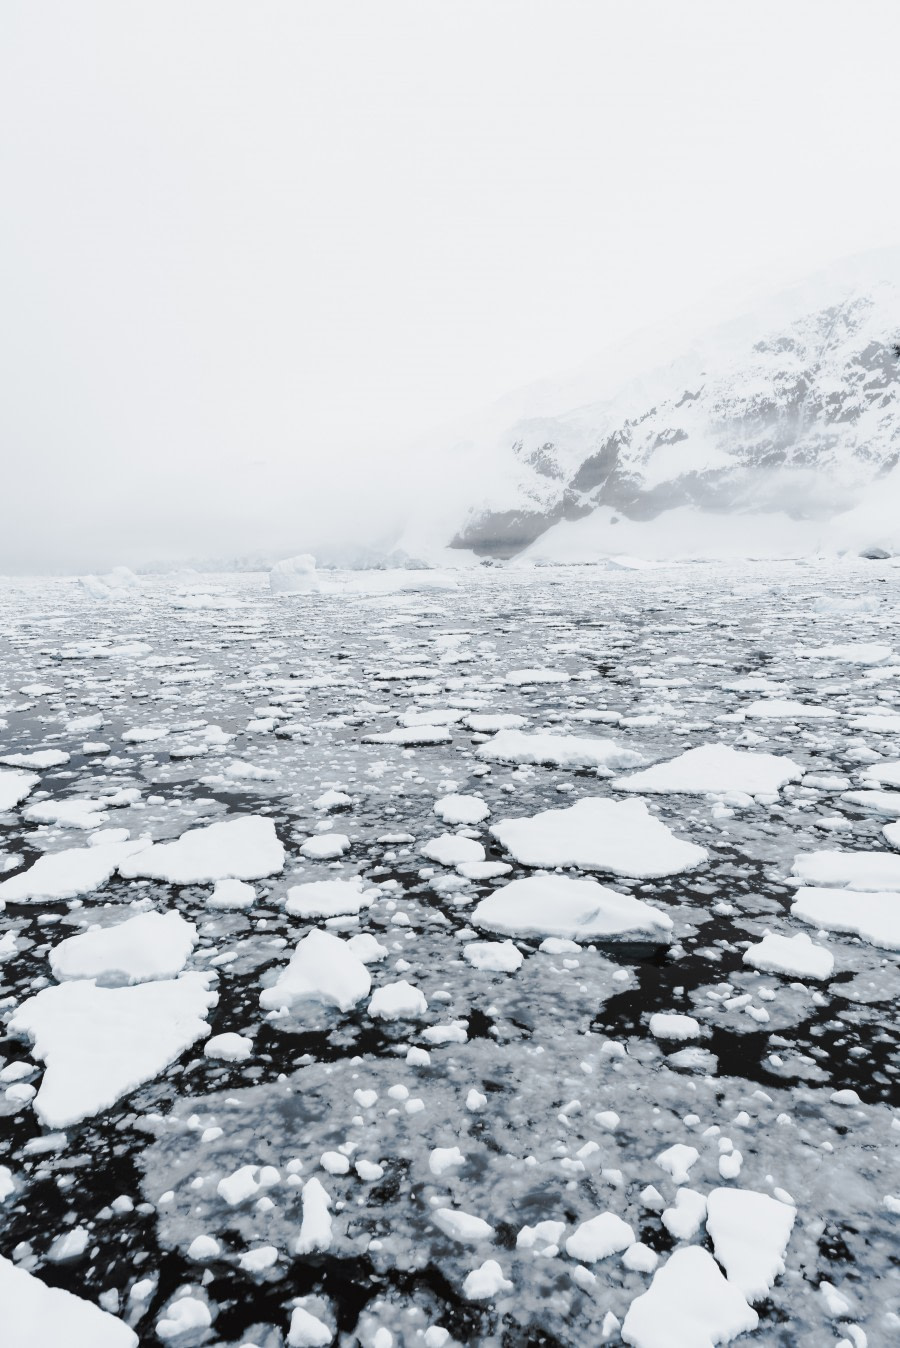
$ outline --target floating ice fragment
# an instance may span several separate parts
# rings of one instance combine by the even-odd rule
[[[401,1019],[417,1018],[425,1014],[428,1008],[427,1000],[421,990],[404,979],[378,987],[369,1002],[368,1013],[371,1018],[390,1021]]]
[[[335,1006],[343,1012],[348,1011],[370,993],[371,980],[366,966],[351,949],[348,943],[328,932],[313,928],[298,944],[288,965],[283,968],[273,986],[263,990],[260,996],[260,1006],[264,1009],[289,1009],[300,1003],[311,1001]]]
[[[138,1336],[123,1322],[90,1302],[60,1288],[49,1286],[23,1268],[19,1268],[0,1255],[0,1304],[2,1312],[2,1340],[8,1348],[48,1348],[52,1345],[65,1345],[69,1348],[137,1348]]]
[[[823,979],[830,977],[834,967],[834,957],[826,948],[813,942],[806,933],[799,933],[791,938],[775,933],[767,933],[759,944],[751,946],[744,952],[743,962],[757,969],[800,977]]]
[[[518,861],[527,866],[538,867],[576,866],[582,869],[605,871],[641,878],[659,878],[702,866],[708,859],[703,848],[677,838],[662,821],[650,813],[645,802],[639,800],[617,801],[602,797],[588,797],[567,808],[544,811],[530,817],[500,820],[490,831]]]
[[[787,783],[798,780],[803,774],[802,768],[786,757],[737,749],[727,745],[716,743],[690,749],[674,759],[658,764],[625,778],[618,778],[612,783],[616,789],[635,792],[700,794],[742,791],[754,796],[776,792]]]
[[[655,1274],[649,1289],[631,1303],[621,1330],[623,1342],[636,1348],[714,1348],[758,1327],[758,1317],[738,1289],[725,1279],[712,1256],[698,1245],[677,1250]]]
[[[718,1188],[708,1194],[707,1229],[712,1239],[717,1260],[724,1268],[730,1283],[737,1287],[750,1303],[764,1299],[777,1278],[785,1270],[784,1257],[796,1215],[795,1208],[763,1193],[737,1188]]]
[[[566,1241],[565,1248],[569,1256],[582,1262],[593,1263],[626,1249],[635,1243],[635,1236],[632,1227],[615,1214],[606,1211],[582,1223]]]
[[[527,877],[502,886],[480,902],[472,913],[473,925],[489,930],[510,935],[589,939],[613,939],[631,936],[665,942],[673,925],[668,915],[643,901],[610,889],[592,880],[547,875]]]
[[[227,819],[188,831],[175,841],[155,843],[120,863],[119,872],[126,877],[147,877],[178,885],[209,883],[225,879],[253,880],[279,873],[284,867],[284,849],[276,834],[273,822],[263,816],[247,815]]]
[[[613,740],[548,733],[531,733],[513,729],[500,731],[489,741],[476,750],[477,757],[490,761],[602,769],[610,772],[638,766],[645,761],[642,755],[621,746]]]
[[[152,982],[130,987],[109,989],[99,987],[92,981],[74,981],[43,989],[20,1006],[9,1023],[10,1032],[33,1040],[33,1054],[44,1062],[47,1068],[34,1101],[35,1112],[46,1126],[59,1129],[106,1109],[127,1093],[159,1074],[194,1042],[210,1033],[205,1015],[218,996],[209,990],[209,976],[190,972],[177,980]]]

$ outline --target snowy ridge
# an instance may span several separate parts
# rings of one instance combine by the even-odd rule
[[[516,421],[505,435],[505,476],[466,515],[451,545],[495,557],[514,557],[552,528],[602,512],[607,554],[621,550],[613,524],[623,521],[651,521],[676,508],[718,513],[779,513],[792,520],[825,521],[859,504],[873,488],[900,495],[900,360],[893,349],[900,340],[900,267],[891,255],[815,279],[737,321],[708,333],[681,357],[645,375],[628,379],[616,394]],[[561,400],[585,391],[575,384],[555,395]]]

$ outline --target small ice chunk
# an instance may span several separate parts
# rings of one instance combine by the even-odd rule
[[[212,908],[223,909],[245,909],[251,907],[256,899],[256,893],[253,886],[243,881],[232,878],[226,878],[216,882],[213,892],[207,899],[207,905]]]
[[[687,1144],[677,1143],[657,1155],[656,1160],[658,1165],[670,1175],[676,1184],[684,1184],[688,1179],[689,1171],[699,1158],[699,1150]]]
[[[284,865],[284,848],[277,836],[272,820],[263,816],[247,815],[230,818],[184,832],[176,841],[158,842],[123,860],[119,867],[120,873],[127,878],[146,877],[177,885],[212,883],[224,879],[254,880],[280,873]]]
[[[371,1018],[390,1021],[401,1019],[417,1018],[425,1014],[428,1008],[427,1000],[422,991],[405,980],[400,980],[387,984],[376,989],[369,1003],[368,1013]]]
[[[333,1331],[320,1319],[302,1306],[294,1306],[291,1315],[291,1321],[287,1340],[288,1348],[325,1348],[333,1342],[334,1336]]]
[[[364,889],[363,883],[358,876],[351,879],[318,880],[301,884],[288,889],[285,912],[308,920],[358,914],[362,908],[370,904],[377,891]]]
[[[447,866],[455,866],[461,863],[480,862],[485,861],[485,851],[482,844],[472,839],[456,834],[445,833],[425,844],[421,849],[422,854],[430,859]]]
[[[510,940],[502,942],[471,941],[467,943],[463,952],[465,960],[479,970],[511,973],[515,972],[522,966],[524,956]]]
[[[301,1228],[295,1249],[296,1254],[307,1254],[318,1251],[325,1251],[330,1248],[332,1237],[332,1219],[330,1213],[331,1198],[318,1178],[312,1177],[304,1185],[302,1193],[302,1217]]]
[[[673,924],[667,914],[644,901],[608,888],[592,880],[553,875],[539,875],[515,880],[496,890],[480,902],[472,913],[473,925],[503,934],[526,936],[547,936],[581,940],[621,938],[630,935],[658,941],[667,939]]]
[[[652,1035],[656,1038],[679,1041],[693,1039],[699,1037],[701,1033],[700,1023],[693,1017],[688,1015],[675,1013],[655,1013],[650,1017],[649,1028]]]
[[[154,911],[142,913],[107,927],[96,926],[81,934],[65,939],[50,952],[50,964],[54,974],[59,980],[91,978],[106,984],[114,982],[132,984],[175,977],[187,962],[198,939],[195,924],[186,921],[178,911],[171,910],[165,913]]]
[[[505,1277],[498,1262],[489,1258],[479,1268],[469,1273],[464,1281],[463,1294],[467,1300],[488,1300],[505,1291],[512,1291],[513,1283]]]
[[[566,1241],[565,1249],[569,1256],[584,1263],[593,1263],[626,1249],[636,1241],[633,1228],[614,1213],[604,1212],[582,1223]]]
[[[451,825],[471,825],[478,824],[489,816],[491,810],[480,797],[458,794],[450,794],[437,800],[432,811],[445,823]]]
[[[799,933],[790,938],[776,933],[767,933],[759,944],[751,946],[744,952],[743,962],[757,969],[805,978],[828,979],[834,969],[834,957],[826,948],[813,942],[806,933]]]
[[[244,1060],[251,1055],[253,1048],[253,1040],[249,1037],[233,1032],[226,1032],[214,1036],[208,1039],[204,1047],[205,1056],[234,1062]]]
[[[531,817],[499,820],[490,830],[509,853],[523,865],[534,867],[576,866],[581,869],[606,871],[639,878],[661,878],[701,866],[709,859],[703,848],[679,838],[639,800],[616,801],[605,797],[588,797],[567,808],[543,811]]]
[[[365,965],[351,949],[348,943],[328,932],[314,929],[299,941],[289,964],[282,969],[274,985],[262,991],[259,1002],[263,1009],[290,1009],[299,1003],[310,1001],[335,1006],[343,1012],[348,1011],[370,993],[371,978]]]

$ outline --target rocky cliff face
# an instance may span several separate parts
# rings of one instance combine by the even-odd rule
[[[612,398],[515,425],[508,434],[509,478],[490,500],[472,508],[451,543],[484,556],[512,557],[561,520],[575,520],[603,506],[631,520],[647,520],[682,505],[714,512],[780,511],[799,519],[827,518],[853,505],[861,492],[892,471],[900,458],[900,290],[894,282],[842,287],[811,304],[806,292],[801,310],[786,320],[782,302],[775,321],[759,315],[709,335],[688,356],[625,387]]]

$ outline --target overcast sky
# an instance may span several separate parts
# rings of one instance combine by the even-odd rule
[[[360,0],[140,0],[6,0],[0,9],[0,397],[1,571],[91,569],[161,557],[303,550],[330,536],[367,539],[391,532],[416,492],[436,483],[440,429],[524,383],[564,373],[624,336],[702,301],[721,318],[757,285],[779,285],[838,256],[900,241],[898,42],[900,9],[895,0],[726,3],[715,1]]]

